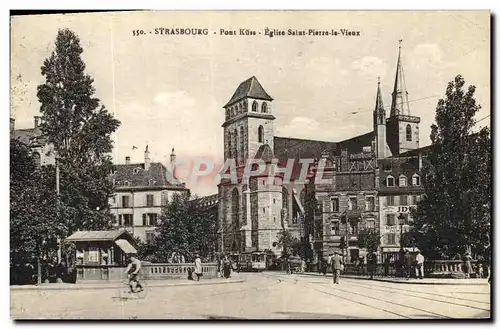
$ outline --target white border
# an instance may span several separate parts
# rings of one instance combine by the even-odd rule
[[[117,10],[124,9],[136,9],[140,6],[147,9],[180,10],[190,10],[194,9],[209,10],[223,9],[250,10],[260,9],[265,10],[313,10],[329,9],[342,10],[426,10],[466,10],[489,9],[498,14],[498,1],[488,0],[478,0],[460,3],[431,0],[422,0],[410,3],[402,1],[357,1],[353,0],[336,1],[335,5],[329,4],[325,1],[313,0],[302,1],[292,0],[285,1],[249,0],[243,2],[229,1],[178,0],[165,2],[159,1],[143,0],[139,2],[135,1],[122,1],[104,4],[102,0],[87,0],[84,4],[79,2],[60,1],[13,1],[9,4],[13,7],[8,9],[9,2],[2,2],[2,21],[4,28],[0,34],[3,47],[2,56],[2,71],[3,83],[1,93],[4,109],[9,109],[10,55],[9,42],[10,36],[9,9],[28,9],[32,8],[47,9],[61,8],[79,10],[86,9],[90,10],[103,9]],[[2,220],[3,230],[8,237],[9,227],[9,181],[7,169],[1,177],[2,195]],[[2,285],[2,319],[6,320],[8,326],[13,326],[13,322],[9,321],[10,315],[10,304],[7,268],[0,272]],[[9,151],[8,142],[0,143],[2,155],[3,168],[8,168]],[[4,238],[4,245],[1,264],[9,264],[8,256],[9,244],[8,239]],[[7,114],[5,114],[3,123],[0,127],[1,136],[8,136]],[[342,326],[347,325],[351,326],[360,324],[338,323],[326,325]],[[290,325],[288,323],[272,323],[264,325],[275,326]],[[495,90],[490,94],[498,95],[498,85],[495,85]],[[495,236],[498,236],[498,228],[500,224],[496,224]],[[445,327],[451,327],[455,324],[444,324]],[[387,323],[374,324],[385,327]],[[24,325],[28,328],[35,324]],[[493,204],[500,204],[496,199]],[[500,243],[497,242],[495,253]],[[416,326],[410,322],[408,326]],[[66,323],[64,326],[73,326]],[[305,322],[298,325],[307,325]],[[495,193],[497,198],[500,193]],[[494,36],[497,42],[498,36]],[[207,323],[199,323],[203,326]],[[96,324],[91,325],[95,329]],[[367,325],[367,322],[360,325]],[[374,323],[369,323],[371,327]]]

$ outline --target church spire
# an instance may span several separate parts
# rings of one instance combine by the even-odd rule
[[[402,40],[399,40],[399,48],[394,88],[392,95],[392,100],[390,116],[403,115],[410,115],[410,112],[408,102],[408,91],[407,93],[402,61],[401,52],[401,48]]]
[[[380,77],[379,75],[378,80],[377,91],[375,108],[373,114],[374,125],[374,129],[376,129],[376,126],[380,124],[385,124],[386,118],[385,110],[384,108],[382,94],[380,86]]]

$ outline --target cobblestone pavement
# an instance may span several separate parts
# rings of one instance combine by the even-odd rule
[[[285,275],[281,273],[265,272],[252,274],[240,274],[246,281],[242,283],[198,286],[158,287],[149,287],[145,298],[122,298],[121,289],[86,290],[19,290],[11,292],[11,318],[16,319],[214,319],[436,319],[459,318],[490,318],[490,286],[411,285],[341,278],[340,284],[333,285],[331,277],[316,277],[292,275]]]

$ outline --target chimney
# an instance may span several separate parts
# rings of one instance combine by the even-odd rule
[[[10,120],[10,132],[13,132],[15,129],[15,119],[11,117]]]
[[[34,128],[35,128],[39,127],[40,123],[40,116],[34,116]]]
[[[148,145],[147,145],[145,150],[144,157],[145,164],[144,166],[145,170],[148,170],[150,167],[150,153],[148,147]]]
[[[131,160],[130,156],[126,156],[125,160],[125,164],[128,165],[130,164]]]
[[[176,156],[174,152],[174,148],[172,148],[172,151],[170,155],[170,162],[173,166],[174,162],[175,164]]]

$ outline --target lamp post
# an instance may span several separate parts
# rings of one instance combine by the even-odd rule
[[[403,225],[405,224],[405,220],[406,218],[405,214],[401,213],[400,213],[398,217],[398,219],[400,227],[400,248],[403,249]]]

